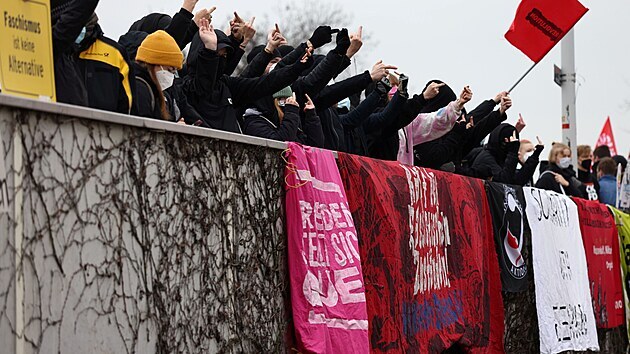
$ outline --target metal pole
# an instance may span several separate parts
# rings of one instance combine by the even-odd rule
[[[508,91],[508,93],[512,93],[512,92],[529,73],[535,68],[538,63],[539,62],[537,62],[533,64],[521,77]]]
[[[563,142],[571,148],[573,164],[574,168],[577,169],[577,130],[576,107],[576,83],[575,60],[574,30],[572,29],[562,40],[561,46],[562,64],[562,71],[565,80],[562,85],[562,130]]]

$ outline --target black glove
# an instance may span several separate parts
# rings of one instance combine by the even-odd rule
[[[535,148],[535,150],[532,156],[539,158],[541,154],[544,149],[544,145],[536,145]]]
[[[398,87],[398,91],[402,97],[408,97],[408,89],[409,77],[403,74],[400,74],[399,79],[400,82]]]
[[[336,39],[336,48],[333,50],[340,55],[345,55],[347,52],[351,44],[351,41],[349,37],[348,31],[345,27],[337,34]]]
[[[510,152],[518,154],[520,147],[520,141],[516,140],[518,141],[514,141],[508,142],[506,144],[506,150],[509,154]]]
[[[332,28],[329,26],[320,26],[315,30],[313,34],[309,40],[315,49],[319,48],[328,43],[332,42]]]

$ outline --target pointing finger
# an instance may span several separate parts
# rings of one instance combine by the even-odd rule
[[[212,7],[211,8],[206,11],[208,11],[208,15],[211,15],[217,8],[214,6]]]
[[[385,64],[384,69],[389,70],[391,69],[396,70],[398,69],[398,67],[389,65],[386,65]]]
[[[362,37],[363,26],[359,26],[358,34],[359,38],[363,38]]]
[[[252,25],[253,25],[256,18],[255,16],[253,17],[252,18],[249,24]]]

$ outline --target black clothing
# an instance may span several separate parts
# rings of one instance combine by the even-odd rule
[[[599,200],[599,195],[600,187],[599,182],[591,173],[587,171],[583,171],[578,169],[577,174],[577,179],[582,182],[583,186],[581,190],[582,194],[587,198],[585,199],[594,200]]]
[[[150,14],[135,22],[130,28],[128,32],[136,32],[134,31],[144,32],[151,34],[159,30],[163,30],[173,37],[177,43],[180,49],[184,49],[192,40],[193,36],[197,33],[198,28],[193,19],[194,15],[185,9],[181,8],[179,12],[175,14],[172,18],[167,14],[155,13]]]
[[[98,0],[86,0],[76,1],[70,3],[66,3],[60,6],[64,9],[57,19],[51,15],[53,25],[52,30],[56,95],[58,102],[84,106],[88,106],[88,98],[87,91],[82,79],[75,57],[75,41],[94,12],[98,4]]]
[[[536,188],[552,191],[569,196],[584,198],[583,194],[580,192],[579,188],[580,182],[575,177],[575,172],[571,167],[567,169],[561,169],[555,164],[549,164],[548,170],[542,173],[535,185]],[[563,186],[555,180],[555,176],[553,173],[561,174],[569,183],[568,187]]]
[[[80,45],[77,61],[87,91],[89,107],[104,110],[126,114],[131,112],[135,87],[135,79],[131,64],[125,49],[116,42],[104,36],[102,29],[97,23]]]
[[[138,49],[144,40],[148,35],[148,33],[139,31],[130,31],[120,37],[118,42],[125,50],[130,61],[135,61]]]
[[[241,129],[238,124],[235,106],[243,107],[263,97],[270,96],[288,86],[296,80],[306,64],[299,62],[284,69],[276,70],[262,78],[250,79],[241,78],[224,75],[220,67],[225,59],[218,56],[216,52],[206,49],[197,35],[193,40],[188,60],[188,73],[182,84],[184,93],[188,99],[188,103],[198,112],[203,119],[204,123],[213,128],[231,132],[240,133]]]
[[[296,142],[306,145],[316,147],[322,147],[324,139],[319,118],[314,110],[305,111],[303,129],[301,128],[299,107],[288,105],[285,107],[284,118],[278,126],[266,118],[260,112],[253,110],[248,110],[244,117],[244,125],[243,129],[245,134],[279,141]]]

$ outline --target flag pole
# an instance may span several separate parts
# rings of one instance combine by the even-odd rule
[[[535,62],[525,73],[525,74],[521,76],[518,80],[508,91],[508,93],[511,93],[521,82],[533,69],[537,66],[538,62]]]

